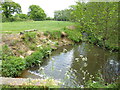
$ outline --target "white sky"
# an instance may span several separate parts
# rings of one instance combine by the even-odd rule
[[[12,0],[15,2],[20,4],[22,8],[22,12],[25,14],[27,14],[29,6],[34,4],[35,5],[39,5],[45,12],[48,16],[53,17],[54,17],[54,11],[57,10],[62,10],[67,8],[71,5],[75,5],[76,4],[75,1],[77,0]]]

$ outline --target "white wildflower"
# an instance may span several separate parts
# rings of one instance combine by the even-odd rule
[[[37,45],[37,47],[41,47],[41,45]]]
[[[93,81],[93,83],[96,83],[96,81]]]
[[[81,59],[83,56],[84,55],[80,55]]]

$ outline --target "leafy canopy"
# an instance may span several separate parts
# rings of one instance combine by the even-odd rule
[[[21,7],[18,3],[12,2],[4,2],[0,5],[2,5],[2,8],[3,12],[2,13],[6,16],[4,17],[9,18],[13,15],[11,14],[17,13],[21,13]]]
[[[46,15],[44,11],[40,6],[36,5],[32,5],[29,7],[29,11],[28,14],[30,18],[36,21],[43,20],[46,18]]]

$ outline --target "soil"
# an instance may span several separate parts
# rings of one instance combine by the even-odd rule
[[[25,43],[23,40],[24,34],[20,35],[21,34],[3,34],[2,37],[2,42],[0,42],[0,45],[8,45],[8,46],[12,52],[15,56],[24,57],[25,57],[32,54],[35,50],[33,50],[30,48],[32,45],[32,44],[36,45],[35,47],[45,46],[49,44],[51,47],[51,48],[56,49],[59,47],[66,45],[69,45],[73,43],[72,41],[67,38],[67,34],[64,32],[62,32],[63,36],[62,34],[63,38],[62,36],[61,39],[57,40],[57,39],[52,40],[54,39],[50,39],[50,35],[46,36],[45,37],[44,32],[37,32],[37,34],[36,39],[34,43],[30,41],[28,42],[30,43]],[[58,45],[56,47],[55,43],[56,41]]]

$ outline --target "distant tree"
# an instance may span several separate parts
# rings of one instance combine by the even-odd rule
[[[6,18],[9,18],[13,15],[11,14],[17,13],[21,13],[21,7],[18,3],[12,2],[2,2],[1,6],[2,4],[2,12]]]
[[[28,19],[28,16],[25,14],[16,14],[15,17],[22,19]]]
[[[44,11],[40,6],[36,5],[31,5],[29,8],[28,16],[32,19],[36,21],[43,20],[46,18],[46,15]]]
[[[53,18],[51,17],[46,17],[46,20],[53,20]]]
[[[72,12],[68,9],[64,9],[66,10],[59,10],[54,12],[54,19],[60,21],[68,21],[70,17],[70,12]]]

